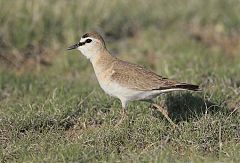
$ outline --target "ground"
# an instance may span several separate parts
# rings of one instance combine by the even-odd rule
[[[240,59],[239,54],[240,50],[239,15],[240,5],[234,1],[214,0],[208,1],[186,0],[180,2],[163,0],[159,1],[104,1],[100,5],[93,1],[73,1],[69,2],[62,0],[49,2],[41,1],[27,1],[21,0],[14,2],[0,0],[0,60],[0,161],[7,162],[90,162],[96,161],[109,162],[211,162],[215,161],[226,162],[240,162],[240,95]],[[157,110],[150,109],[148,103],[142,102],[131,102],[127,110],[127,116],[120,125],[116,125],[121,117],[121,104],[119,100],[108,96],[100,88],[89,61],[76,51],[66,52],[66,48],[79,40],[83,33],[92,30],[98,30],[104,37],[109,51],[121,59],[142,65],[163,76],[181,81],[200,85],[202,92],[179,92],[164,94],[158,98],[157,102],[168,109],[170,118],[176,123],[178,129],[174,128]]]

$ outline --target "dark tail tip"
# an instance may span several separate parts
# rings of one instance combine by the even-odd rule
[[[201,90],[198,85],[189,84],[185,83],[180,83],[182,84],[178,84],[177,83],[176,88],[179,88],[193,91],[201,91]]]

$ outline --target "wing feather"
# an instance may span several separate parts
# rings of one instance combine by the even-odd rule
[[[113,81],[114,80],[122,85],[131,89],[147,91],[145,90],[155,90],[160,89],[171,88],[175,86],[180,83],[161,76],[149,70],[148,70],[141,66],[123,61],[118,60],[118,61],[113,64],[113,73],[111,77]]]

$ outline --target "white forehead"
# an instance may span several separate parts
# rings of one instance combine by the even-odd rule
[[[95,40],[97,39],[90,37],[85,37],[87,38],[82,38],[81,37],[80,42],[84,42],[88,39]]]
[[[88,37],[86,38],[82,38],[81,37],[80,42],[84,42],[88,39],[90,38]]]

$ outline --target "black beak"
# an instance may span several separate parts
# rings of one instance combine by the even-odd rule
[[[67,50],[72,50],[78,48],[80,46],[84,45],[86,43],[84,42],[80,42],[78,43],[73,45],[67,48]]]
[[[72,50],[78,48],[80,46],[78,42],[77,44],[75,44],[67,48],[67,50]]]

